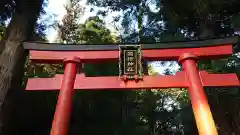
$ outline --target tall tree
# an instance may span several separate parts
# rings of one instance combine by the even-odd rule
[[[78,27],[78,22],[81,17],[84,13],[84,7],[82,7],[80,2],[83,0],[73,0],[65,6],[66,13],[67,14],[63,17],[62,22],[58,23],[58,33],[59,39],[63,40],[59,42],[68,43],[75,43],[80,39],[77,39],[77,35],[76,30]]]
[[[9,117],[13,112],[11,105],[13,105],[13,100],[5,100],[8,93],[9,99],[17,96],[22,88],[22,82],[23,72],[26,55],[23,48],[21,44],[22,41],[31,39],[35,27],[36,21],[40,13],[42,6],[43,0],[27,1],[15,0],[13,5],[15,5],[14,10],[13,10],[10,23],[7,28],[1,41],[0,60],[0,113],[1,111],[0,118],[0,134],[4,135],[3,124],[3,120]],[[3,102],[6,106],[3,112]],[[6,4],[11,3],[10,0],[5,3]]]
[[[77,30],[77,36],[79,36],[79,40],[83,45],[84,43],[91,44],[104,44],[113,43],[117,42],[117,37],[111,33],[111,32],[106,26],[105,22],[98,17],[99,16],[93,16],[95,17],[90,17],[86,20],[84,24],[80,24]]]
[[[209,38],[223,36],[229,36],[234,35],[233,23],[232,20],[239,15],[240,12],[237,7],[240,5],[240,2],[236,0],[222,0],[218,1],[214,0],[200,0],[194,1],[186,0],[182,1],[172,0],[170,1],[164,0],[160,3],[161,7],[160,11],[162,19],[166,22],[166,25],[170,28],[175,29],[179,29],[184,30],[185,34],[191,37],[204,38]],[[188,3],[181,6],[178,5],[182,3]]]
[[[164,19],[169,27],[175,29],[180,29],[184,30],[185,34],[191,38],[212,38],[222,36],[232,36],[237,34],[234,27],[237,27],[237,20],[235,19],[239,17],[240,10],[237,8],[240,4],[240,2],[235,0],[229,1],[223,0],[219,1],[211,0],[207,1],[201,0],[194,1],[185,0],[184,2],[189,4],[182,6],[177,6],[180,4],[179,1],[172,0],[174,1],[162,1],[162,9]],[[215,119],[220,128],[220,131],[226,134],[239,134],[240,130],[239,131],[238,125],[240,124],[239,115],[235,114],[240,111],[238,107],[239,103],[236,99],[239,97],[239,93],[234,89],[229,89],[225,92],[218,88],[213,88],[211,89],[206,89],[209,99],[213,113]],[[235,55],[229,58],[215,61],[215,60],[201,62],[198,66],[202,69],[208,70],[210,72],[231,72],[238,73],[239,68],[236,67],[236,63],[240,60]],[[230,105],[235,107],[228,108]]]

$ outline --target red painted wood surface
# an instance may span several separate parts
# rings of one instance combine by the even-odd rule
[[[179,72],[175,75],[169,76],[144,76],[143,81],[136,82],[134,81],[129,81],[125,83],[124,81],[120,80],[118,76],[114,77],[115,76],[101,77],[85,77],[84,74],[78,74],[76,77],[74,89],[93,90],[110,89],[112,90],[117,89],[121,89],[125,90],[128,89],[132,89],[159,88],[186,88],[188,87],[188,83],[183,72]],[[240,86],[239,80],[235,74],[208,74],[207,72],[201,71],[200,76],[202,80],[203,86],[217,86],[221,87],[236,86]],[[27,83],[26,90],[59,90],[61,85],[61,82],[63,75],[57,75],[53,78],[29,78]]]
[[[77,58],[74,58],[73,56],[73,58],[65,60],[64,59],[65,67],[64,74],[61,85],[61,89],[59,93],[58,99],[55,112],[50,135],[67,135],[69,123],[70,121],[70,117],[72,109],[72,98],[74,91],[74,87],[75,79],[78,67],[77,66],[80,62],[81,61]]]
[[[189,85],[188,89],[188,93],[190,98],[197,126],[199,135],[218,135],[217,131],[213,118],[204,90],[202,83],[201,76],[200,78],[199,72],[197,68],[196,63],[197,58],[196,56],[189,53],[184,53],[180,58],[180,62],[182,65],[186,75],[186,79]],[[226,81],[226,78],[221,78],[223,83],[223,81]]]
[[[81,58],[81,59],[84,63],[87,62],[93,62],[95,63],[105,61],[107,60],[112,61],[117,61],[119,58],[119,52],[118,50],[112,51],[42,51],[30,50],[30,59],[35,62],[41,62],[54,63],[56,62],[61,64],[62,60],[68,57],[72,57],[75,56]],[[179,49],[181,48],[175,49],[162,49],[146,50],[142,50],[142,55],[144,60],[177,60],[180,55],[184,53],[192,53],[196,55],[200,58],[206,58],[210,59],[215,58],[224,57],[232,55],[232,45],[230,44],[228,45],[216,46],[197,48],[185,48]]]

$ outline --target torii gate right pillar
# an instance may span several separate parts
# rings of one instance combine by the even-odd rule
[[[199,73],[197,66],[197,56],[194,55],[190,53],[185,53],[179,57],[179,63],[181,63],[184,71],[185,71],[186,78],[188,82],[189,87],[188,88],[188,93],[191,101],[192,107],[194,113],[195,121],[196,119],[196,124],[198,129],[199,135],[218,135],[217,131],[213,118],[204,90]]]

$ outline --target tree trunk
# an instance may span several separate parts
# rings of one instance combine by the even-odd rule
[[[19,93],[22,88],[22,79],[23,75],[25,59],[26,54],[21,44],[22,41],[30,39],[34,31],[36,21],[39,15],[41,9],[42,1],[44,0],[25,1],[15,0],[16,5],[16,9],[12,16],[10,23],[6,30],[4,37],[1,42],[0,59],[0,134],[2,135],[6,134],[3,129],[3,126],[6,129],[4,125],[4,121],[8,121],[13,112],[13,108],[14,100],[15,98],[20,96]],[[17,106],[16,103],[20,103],[16,101],[14,106]]]

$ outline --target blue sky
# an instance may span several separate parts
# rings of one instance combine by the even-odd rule
[[[71,1],[69,0],[49,0],[48,3],[47,7],[45,9],[46,13],[47,11],[48,16],[44,16],[40,19],[44,19],[49,18],[49,14],[51,14],[50,19],[48,19],[49,23],[51,23],[54,21],[61,21],[63,17],[66,13],[64,6],[69,2]],[[85,7],[85,11],[84,16],[81,17],[81,20],[78,21],[81,23],[83,23],[87,18],[91,16],[95,16],[99,8],[98,7],[94,7],[94,12],[90,12],[90,10],[91,6],[86,5],[86,0],[82,0],[81,3],[81,5]],[[113,20],[113,16],[116,16],[122,13],[116,12],[112,12],[106,17],[104,19],[106,23],[106,25],[111,31],[116,33],[116,31],[112,25],[111,23]],[[55,39],[57,35],[57,30],[52,27],[47,29],[47,38],[49,41],[50,42],[54,42]],[[153,66],[154,70],[161,74],[168,66],[163,66],[158,62],[155,62],[151,63]],[[175,64],[172,69],[173,72],[177,71],[178,67],[179,66]],[[119,28],[120,26],[120,24],[116,24],[118,25]],[[153,6],[152,8],[154,8]]]

